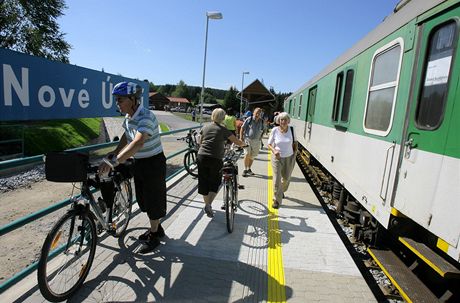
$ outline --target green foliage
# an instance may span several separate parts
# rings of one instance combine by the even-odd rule
[[[184,81],[182,80],[180,80],[180,81],[176,86],[174,90],[171,94],[172,97],[178,97],[185,98],[189,99],[189,93],[188,88]]]
[[[36,121],[27,123],[24,128],[24,143],[25,155],[28,156],[36,155],[45,153],[49,151],[63,150],[86,145],[90,140],[98,137],[100,133],[101,118],[84,118],[80,119],[61,120],[43,121]]]
[[[240,110],[240,99],[236,98],[238,97],[236,96],[238,92],[235,87],[231,86],[227,92],[225,96],[222,104],[224,109],[232,108],[234,112],[239,112]]]
[[[4,0],[0,2],[0,47],[9,49],[66,63],[69,62],[68,57],[71,46],[64,39],[64,35],[60,30],[56,19],[63,14],[63,10],[66,8],[64,0]]]
[[[203,95],[203,103],[217,104],[217,100],[216,97],[206,90],[205,91]]]
[[[280,92],[276,93],[273,87],[270,87],[269,91],[275,96],[275,101],[273,105],[272,104],[273,111],[284,111],[284,101],[288,96],[292,94],[291,92],[287,93],[282,93]]]

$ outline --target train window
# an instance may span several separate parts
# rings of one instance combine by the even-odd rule
[[[298,113],[297,117],[300,117],[301,116],[301,112],[302,104],[303,94],[301,94],[300,97],[299,102]]]
[[[345,87],[343,100],[341,116],[341,122],[348,122],[349,117],[349,113],[351,101],[353,84],[354,74],[354,70],[350,69],[351,70],[348,70],[346,74]]]
[[[311,121],[315,111],[316,98],[317,86],[316,86],[312,88],[311,88],[309,92],[308,112],[308,115]]]
[[[428,46],[427,60],[424,66],[424,82],[422,87],[416,115],[416,122],[418,127],[422,129],[432,130],[438,128],[442,121],[446,103],[452,60],[456,43],[457,31],[457,24],[454,22],[449,22],[434,30],[430,35]]]
[[[364,121],[364,128],[366,132],[378,135],[387,135],[391,128],[395,102],[401,62],[403,46],[403,40],[398,38],[382,48],[376,51],[372,62],[367,100]]]
[[[340,102],[342,94],[343,73],[343,72],[341,72],[337,74],[335,90],[333,107],[332,112],[332,117],[331,115],[332,120],[337,122],[338,120],[339,113],[340,107]]]
[[[292,112],[291,110],[289,114],[292,116],[294,116],[296,105],[296,98],[294,98],[293,103]]]

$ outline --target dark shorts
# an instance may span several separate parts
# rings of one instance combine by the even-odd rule
[[[135,160],[134,169],[134,176],[136,199],[139,206],[142,211],[147,213],[149,219],[153,220],[163,218],[166,214],[166,159],[163,153],[148,158],[138,159]]]
[[[208,195],[210,191],[217,193],[222,179],[221,171],[223,164],[221,159],[214,158],[207,156],[199,155],[197,156],[198,174],[198,193],[204,195]]]

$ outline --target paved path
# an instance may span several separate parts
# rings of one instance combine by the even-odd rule
[[[235,221],[235,230],[231,235],[226,232],[225,213],[219,209],[222,202],[222,191],[213,203],[215,218],[209,218],[202,212],[203,198],[197,194],[197,180],[188,176],[168,183],[168,215],[163,221],[167,236],[157,250],[150,254],[144,255],[137,254],[140,244],[136,237],[145,231],[148,221],[144,214],[138,214],[133,219],[124,238],[102,237],[97,249],[95,262],[83,287],[69,302],[292,302],[375,302],[375,299],[312,191],[304,179],[298,167],[294,170],[292,182],[279,211],[271,209],[271,180],[268,154],[263,150],[254,162],[253,170],[257,175],[246,178],[240,177],[240,183],[246,186],[240,193],[240,204]],[[35,273],[0,296],[0,302],[44,302],[36,285]]]

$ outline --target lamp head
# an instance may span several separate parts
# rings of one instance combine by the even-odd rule
[[[222,13],[218,12],[206,12],[207,17],[210,19],[223,19],[223,17]]]

